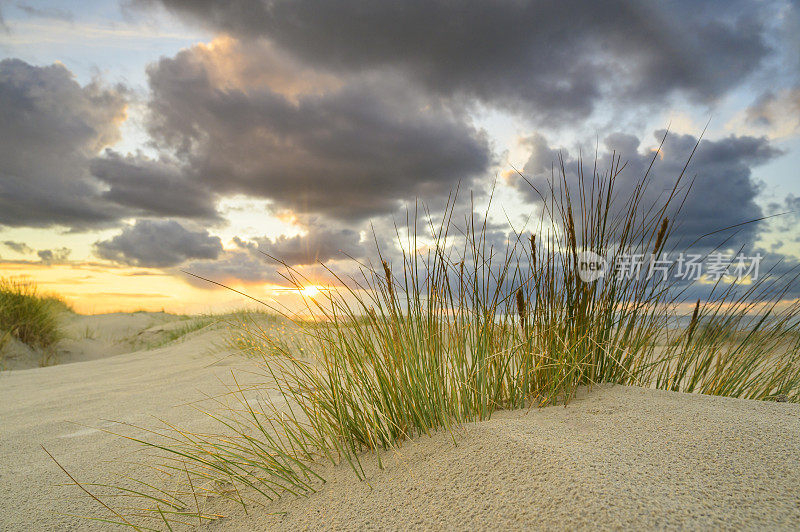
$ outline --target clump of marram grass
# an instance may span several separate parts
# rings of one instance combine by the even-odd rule
[[[0,278],[0,338],[7,338],[14,337],[33,348],[42,349],[47,349],[61,339],[63,335],[59,325],[59,320],[62,313],[69,308],[63,301],[53,296],[40,294],[35,284],[31,281],[6,278]]]
[[[611,254],[611,262],[624,255],[658,255],[669,240],[674,204],[681,205],[682,175],[677,177],[672,191],[660,205],[642,204],[649,174],[643,177],[629,198],[615,198],[614,184],[625,166],[615,157],[608,174],[585,177],[580,167],[577,191],[570,186],[563,163],[542,196],[542,225],[537,238],[510,237],[499,250],[489,242],[485,220],[478,225],[473,217],[460,227],[452,221],[453,201],[437,226],[429,221],[430,245],[420,254],[415,232],[403,243],[401,264],[393,270],[382,256],[376,269],[365,265],[356,279],[334,278],[339,287],[305,302],[314,319],[295,322],[305,334],[303,344],[257,330],[247,348],[263,355],[265,376],[258,387],[234,387],[229,395],[235,405],[221,405],[222,414],[210,413],[221,425],[224,435],[196,434],[170,426],[143,444],[163,452],[165,462],[158,467],[171,478],[172,488],[155,490],[116,488],[107,494],[127,496],[139,502],[116,511],[115,521],[127,524],[137,518],[150,527],[199,522],[217,517],[214,512],[200,507],[196,494],[211,492],[246,506],[286,494],[309,495],[320,485],[319,461],[347,462],[362,479],[360,456],[366,450],[380,454],[401,444],[406,439],[489,417],[497,410],[567,403],[579,387],[606,382],[749,398],[800,401],[799,303],[781,303],[797,276],[764,276],[743,291],[718,285],[707,303],[696,303],[688,330],[674,327],[674,310],[684,303],[686,288],[660,276],[625,277],[612,269],[598,282],[584,282],[578,272],[578,253],[589,250]],[[300,289],[311,282],[289,267],[286,277]],[[261,400],[251,399],[259,389]]]

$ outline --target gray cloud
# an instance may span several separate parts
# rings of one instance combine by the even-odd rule
[[[17,253],[24,254],[33,253],[34,249],[22,242],[17,242],[8,240],[3,242],[4,245],[13,251]]]
[[[121,87],[108,88],[95,81],[83,86],[76,82],[70,71],[60,64],[43,67],[34,66],[17,59],[0,60],[0,225],[42,227],[61,225],[77,230],[116,225],[121,218],[139,216],[164,216],[213,219],[217,217],[214,206],[216,196],[196,180],[191,180],[178,163],[168,160],[150,160],[140,154],[124,157],[109,149],[99,158],[98,152],[120,140],[120,125],[126,117],[127,91]]]
[[[226,251],[221,254],[218,260],[189,262],[182,268],[192,274],[224,284],[240,282],[247,283],[269,283],[286,286],[291,284],[287,277],[286,267],[268,258],[251,248]],[[328,284],[333,284],[337,282],[331,271],[345,278],[354,273],[355,264],[350,261],[326,263],[330,271],[317,264],[297,265],[286,264],[293,268],[295,277],[302,282],[300,274],[313,281]],[[185,280],[194,286],[210,289],[217,288],[213,284],[198,278],[187,276]]]
[[[264,37],[303,62],[329,72],[395,71],[436,94],[469,98],[545,117],[587,115],[601,98],[655,102],[677,91],[703,103],[717,99],[755,70],[770,51],[767,41],[770,17],[777,18],[778,4],[719,1],[700,3],[684,1],[666,3],[625,0],[597,3],[575,0],[471,2],[417,0],[393,2],[286,0],[245,0],[220,4],[209,0],[139,0],[139,4],[162,4],[176,13],[214,29],[250,39]]]
[[[16,59],[0,60],[0,224],[12,226],[29,226],[44,227],[52,225],[85,226],[107,223],[117,218],[113,206],[94,201],[101,188],[87,173],[87,160],[101,148],[119,140],[119,124],[125,115],[125,96],[119,88],[105,88],[96,83],[80,86],[61,63],[45,67],[36,67]]]
[[[141,154],[124,156],[108,149],[103,156],[93,159],[90,163],[91,174],[111,187],[100,195],[103,199],[116,204],[138,210],[143,214],[213,219],[218,216],[215,209],[216,196],[199,182],[187,175],[177,163],[166,160],[152,160]]]
[[[771,202],[767,207],[767,214],[772,215],[780,215],[772,221],[772,223],[777,233],[781,234],[783,238],[793,241],[800,242],[800,234],[793,235],[796,231],[797,225],[800,220],[800,197],[790,193],[784,197],[781,202]]]
[[[254,253],[252,249],[242,249],[223,252],[216,261],[199,261],[187,263],[183,268],[192,274],[224,284],[238,281],[247,283],[268,282],[279,284],[286,284],[286,280],[280,276],[277,265],[262,255]],[[217,286],[203,280],[188,276],[184,279],[191,284],[201,288],[213,289]]]
[[[676,243],[689,245],[702,235],[761,217],[763,213],[755,199],[759,192],[759,185],[753,173],[754,167],[772,160],[781,153],[764,138],[741,136],[730,136],[716,141],[703,140],[693,158],[684,180],[685,186],[696,176],[693,186],[680,213],[672,236]],[[630,196],[639,180],[643,177],[654,156],[653,152],[642,149],[639,139],[632,135],[614,134],[604,140],[605,149],[599,155],[598,168],[601,172],[609,168],[613,149],[627,164],[615,185],[617,201],[624,202]],[[680,174],[698,139],[689,135],[669,134],[662,149],[663,161],[659,156],[650,174],[652,180],[645,192],[642,204],[644,209],[657,202],[663,202]],[[532,154],[522,171],[540,191],[547,192],[546,180],[551,177],[551,165],[558,165],[559,150],[549,146],[545,138],[537,135],[527,139]],[[736,228],[736,234],[726,245],[753,244],[759,231],[758,223]],[[561,149],[573,196],[576,196],[578,159]],[[732,235],[735,231],[726,231],[704,239],[696,246],[713,247]],[[540,198],[532,188],[522,180],[517,180],[516,185],[533,202],[539,202]],[[594,160],[584,160],[584,170],[590,174]],[[654,135],[656,145],[663,136],[664,131],[657,131]]]
[[[420,96],[398,77],[360,78],[322,92],[304,92],[288,95],[261,84],[237,85],[237,81],[219,75],[219,64],[237,64],[240,70],[258,70],[259,54],[220,49],[221,57],[210,57],[208,47],[198,46],[161,61],[148,70],[152,92],[150,133],[161,148],[170,149],[185,162],[188,173],[219,194],[241,193],[273,200],[277,208],[290,209],[299,214],[313,213],[350,221],[393,211],[404,200],[445,194],[461,180],[468,182],[487,171],[490,161],[489,141],[464,118]]]
[[[262,237],[247,239],[234,237],[233,241],[238,249],[228,250],[221,254],[218,260],[194,262],[186,265],[186,270],[194,274],[223,283],[241,281],[248,283],[265,282],[287,285],[288,281],[282,274],[286,275],[286,265],[314,278],[333,282],[333,277],[320,264],[344,274],[352,273],[357,264],[351,259],[362,259],[375,254],[374,241],[361,243],[358,230],[324,225],[317,220],[308,220],[306,224],[306,234],[289,237],[282,235],[276,238]],[[200,287],[213,288],[209,283],[188,277],[189,282]]]
[[[785,203],[788,209],[798,218],[800,218],[800,197],[795,196],[790,193],[785,199]]]
[[[251,242],[237,241],[240,246],[260,251],[274,258],[293,266],[324,263],[330,260],[342,260],[351,257],[355,258],[363,256],[367,245],[360,243],[360,236],[358,232],[351,229],[312,228],[307,234],[288,237],[284,235],[274,238],[263,237],[255,239]]]
[[[119,234],[111,239],[95,243],[94,252],[98,257],[123,264],[144,267],[168,267],[180,264],[189,259],[217,259],[223,249],[219,237],[212,236],[205,230],[191,230],[172,220],[138,220],[135,225],[127,227]]]
[[[47,249],[38,251],[37,254],[41,261],[46,264],[54,264],[63,263],[67,261],[71,253],[71,249],[65,247],[53,250]]]

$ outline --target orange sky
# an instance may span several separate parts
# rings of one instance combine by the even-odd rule
[[[202,288],[195,286],[176,276],[151,269],[115,267],[97,263],[72,263],[48,265],[23,261],[0,263],[0,277],[26,278],[36,282],[42,292],[57,294],[71,305],[76,312],[90,314],[123,311],[127,312],[141,310],[192,314],[225,311],[257,306],[257,304],[231,291],[216,287]],[[236,284],[232,287],[255,297],[274,303],[292,306],[298,303],[296,295],[276,286],[263,284]]]

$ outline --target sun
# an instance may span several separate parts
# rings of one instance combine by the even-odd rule
[[[299,290],[299,293],[304,296],[312,298],[318,296],[321,291],[317,286],[313,285],[308,285],[310,286],[306,286]]]

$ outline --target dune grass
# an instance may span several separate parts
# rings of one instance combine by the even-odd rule
[[[41,294],[34,283],[30,281],[0,278],[0,339],[14,337],[33,348],[40,349],[47,349],[57,342],[63,335],[59,325],[60,315],[69,308],[65,302],[54,296]]]
[[[687,302],[688,287],[661,277],[628,278],[610,270],[603,279],[586,283],[578,273],[579,254],[589,249],[616,257],[633,254],[658,256],[667,245],[688,188],[682,174],[658,204],[643,204],[649,176],[642,176],[630,197],[617,197],[614,186],[625,168],[616,157],[608,172],[579,176],[578,185],[571,185],[563,165],[545,189],[538,234],[516,233],[499,247],[491,243],[486,224],[472,217],[456,224],[454,200],[435,224],[429,215],[424,232],[413,224],[399,245],[406,251],[395,265],[381,257],[376,265],[363,265],[359,277],[344,279],[331,274],[338,287],[305,302],[313,319],[295,322],[304,335],[299,340],[253,328],[239,344],[264,359],[264,377],[259,385],[235,386],[209,415],[220,424],[219,435],[197,434],[168,425],[146,439],[128,437],[161,453],[165,487],[130,488],[84,485],[125,500],[110,519],[123,524],[157,528],[196,524],[219,516],[200,506],[198,496],[209,492],[249,507],[286,495],[309,495],[323,482],[318,467],[321,461],[349,463],[359,478],[365,477],[359,461],[365,451],[381,454],[402,444],[404,440],[444,429],[451,431],[462,423],[486,419],[498,410],[568,403],[580,386],[611,383],[757,399],[800,401],[800,366],[797,301],[783,302],[798,273],[767,275],[745,287],[718,283],[708,302]],[[676,312],[688,306],[694,309],[688,327],[675,327]],[[299,289],[313,283],[288,266],[286,275]]]
[[[189,317],[181,322],[179,326],[165,330],[160,338],[154,341],[146,342],[146,349],[150,350],[159,348],[179,340],[192,333],[213,325],[220,321],[220,317],[208,314],[194,317]]]

